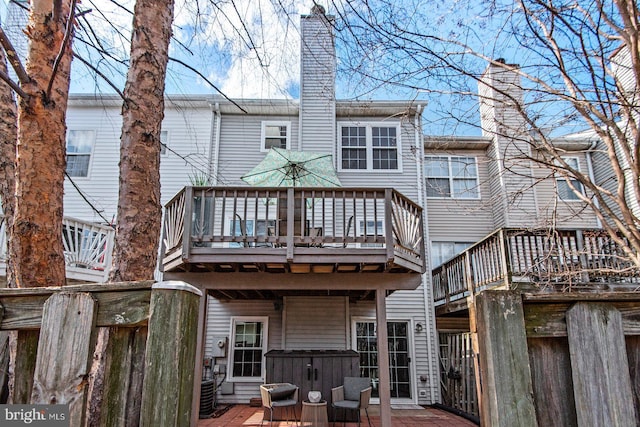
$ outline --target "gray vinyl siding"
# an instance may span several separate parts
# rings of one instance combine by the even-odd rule
[[[332,152],[335,139],[335,77],[336,61],[332,22],[333,18],[320,15],[311,15],[301,17],[302,40],[301,45],[300,119],[302,128],[301,137],[301,148],[306,151]]]
[[[407,290],[397,291],[390,295],[386,300],[388,320],[410,320],[410,329],[420,322],[425,327],[420,333],[410,330],[410,336],[415,352],[411,362],[412,371],[412,398],[420,404],[432,404],[437,402],[431,401],[431,395],[439,396],[439,377],[433,377],[432,373],[439,372],[436,349],[437,338],[435,333],[436,327],[426,316],[423,283],[415,290]],[[421,389],[427,390],[427,398],[418,399],[417,391]],[[428,377],[427,382],[420,382],[420,375]],[[428,388],[433,387],[433,392]],[[431,350],[431,357],[428,356]],[[430,340],[431,347],[428,346]]]
[[[266,121],[285,121],[291,123],[291,150],[298,150],[298,120],[297,115],[286,116],[252,115],[227,115],[223,114],[221,118],[219,156],[217,166],[218,185],[248,185],[240,178],[255,167],[265,156],[267,152],[261,151],[262,123]]]
[[[285,350],[342,350],[347,349],[347,297],[285,297],[284,306],[286,314],[285,321]]]
[[[582,201],[568,201],[559,199],[556,190],[556,179],[549,169],[538,165],[534,167],[534,175],[538,181],[535,187],[539,209],[539,214],[536,220],[531,222],[531,227],[540,227],[557,226],[561,228],[592,228],[599,227],[594,213],[591,208],[587,208]],[[579,162],[579,168],[582,173],[588,173],[588,165],[586,159],[585,153],[575,153],[567,152],[566,157],[577,157]],[[555,225],[552,221],[556,221]]]
[[[445,152],[436,150],[425,151],[425,156],[458,156],[475,157],[477,161],[480,199],[427,198],[428,207],[427,216],[430,237],[432,241],[467,242],[474,242],[481,239],[495,229],[495,224],[493,218],[493,208],[490,177],[489,172],[491,165],[488,158],[483,150],[449,150]]]
[[[496,66],[490,66],[481,79],[487,84],[480,84],[479,89],[481,100],[480,110],[483,135],[493,137],[493,147],[489,151],[490,158],[497,160],[495,175],[496,179],[502,177],[502,188],[495,187],[493,191],[498,201],[503,196],[502,202],[507,203],[505,212],[504,223],[497,222],[499,226],[517,227],[526,227],[537,217],[537,206],[536,195],[532,188],[533,181],[530,177],[532,164],[527,158],[531,156],[527,125],[513,102],[523,105],[523,95],[519,76],[516,72]],[[503,93],[508,93],[512,97],[506,97]]]
[[[231,318],[239,316],[268,316],[268,350],[282,348],[282,311],[276,310],[272,301],[259,300],[249,301],[230,301],[222,302],[214,298],[209,298],[208,303],[207,322],[205,344],[205,357],[210,357],[214,343],[214,338],[221,337],[227,337],[230,341],[231,325]],[[220,403],[242,403],[247,404],[252,397],[260,397],[259,386],[263,381],[248,382],[234,381],[234,395],[219,395]],[[215,359],[213,364],[225,364],[229,366],[230,351],[228,349],[226,358]]]

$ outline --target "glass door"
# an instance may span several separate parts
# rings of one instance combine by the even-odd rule
[[[390,369],[390,380],[391,398],[411,398],[410,366],[408,327],[408,322],[387,322]],[[379,397],[378,388],[378,377],[377,339],[374,321],[357,321],[355,325],[356,341],[356,349],[360,356],[360,376],[371,378],[373,388],[372,397]]]

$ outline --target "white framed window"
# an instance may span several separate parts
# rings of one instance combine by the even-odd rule
[[[425,156],[424,172],[426,184],[426,197],[435,198],[480,199],[478,172],[477,162],[475,157],[450,156]]]
[[[231,317],[231,337],[229,361],[229,379],[237,381],[245,380],[249,381],[264,380],[264,355],[267,349],[268,325],[268,317],[262,316],[260,317]]]
[[[563,176],[558,176],[556,179],[558,198],[564,201],[579,201],[580,197],[579,194],[583,194],[584,190],[582,185],[578,180]],[[579,172],[580,172],[579,158],[575,157],[563,157],[563,160],[572,168]],[[577,190],[575,191],[571,188],[572,186]]]
[[[379,170],[390,171],[401,171],[401,164],[400,125],[395,125],[371,123],[340,123],[338,127],[339,159],[339,170],[350,170],[375,171]]]
[[[71,177],[89,177],[90,162],[96,133],[92,130],[68,130],[66,138],[66,172]]]
[[[365,226],[365,221],[360,219],[359,224],[359,234],[362,236],[367,236],[372,237],[377,236],[378,238],[384,236],[384,227],[382,219],[377,221],[371,220],[366,220],[366,229]],[[384,245],[381,243],[363,243],[359,246],[364,247],[381,247]]]
[[[168,151],[167,149],[169,141],[169,138],[168,131],[161,131],[160,134],[160,151],[161,155],[166,155]]]
[[[472,242],[458,242],[436,241],[431,242],[431,250],[432,268],[436,268],[445,262],[453,258],[473,244]]]
[[[291,126],[290,122],[282,121],[264,121],[262,124],[261,147],[261,151],[267,151],[272,148],[290,149],[290,140]]]

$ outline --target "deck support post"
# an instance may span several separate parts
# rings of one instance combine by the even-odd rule
[[[533,389],[526,335],[522,297],[518,291],[484,291],[476,296],[476,314],[482,383],[479,387],[482,394],[481,405],[481,417],[482,425],[497,427],[519,426],[524,427],[538,427],[533,397]]]
[[[199,416],[199,412],[201,393],[201,384],[204,356],[204,343],[206,336],[207,312],[207,292],[200,289],[203,295],[200,299],[198,313],[197,337],[195,366],[192,409],[191,420],[191,425],[196,427]]]
[[[389,358],[386,310],[386,289],[378,288],[376,291],[376,314],[377,328],[378,362],[379,386],[378,385],[380,404],[380,422],[382,427],[391,427],[390,386]]]

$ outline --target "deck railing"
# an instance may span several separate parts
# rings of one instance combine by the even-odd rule
[[[431,271],[435,303],[444,303],[461,298],[488,288],[514,288],[523,283],[529,283],[542,288],[552,286],[556,289],[567,291],[605,285],[610,287],[635,288],[640,284],[640,270],[632,264],[624,254],[621,247],[602,230],[540,230],[500,229],[468,248],[457,256]]]
[[[389,259],[400,259],[414,268],[424,272],[424,250],[422,208],[398,192],[392,189],[336,188],[269,188],[247,187],[185,187],[165,207],[163,242],[164,247],[163,258],[165,262],[177,258],[188,259],[190,252],[205,248],[237,249],[237,253],[246,248],[286,248],[288,258],[292,258],[295,247],[340,248],[386,251]]]
[[[67,278],[81,281],[102,282],[107,280],[111,264],[114,236],[114,228],[86,221],[65,217],[63,223],[62,239],[63,244]],[[6,275],[7,249],[7,243],[6,222],[4,216],[0,215],[0,275]]]

